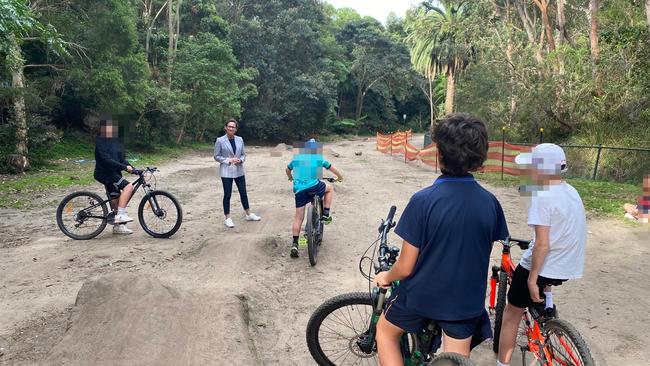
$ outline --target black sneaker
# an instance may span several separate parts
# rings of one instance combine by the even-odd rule
[[[557,318],[557,310],[555,305],[554,304],[552,308],[547,308],[546,307],[544,316],[548,319]]]
[[[299,257],[298,252],[298,243],[293,243],[292,246],[291,250],[290,255],[292,258],[297,258]]]

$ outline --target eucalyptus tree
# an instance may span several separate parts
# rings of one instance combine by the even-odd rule
[[[15,154],[9,156],[9,165],[15,170],[21,172],[30,168],[30,164],[28,156],[28,128],[24,95],[25,80],[24,71],[25,66],[37,66],[25,64],[25,58],[21,46],[27,42],[36,42],[46,44],[46,50],[63,55],[67,54],[66,45],[54,27],[39,20],[39,15],[22,0],[2,0],[0,4],[0,57],[13,78],[11,84],[14,94],[13,99],[15,134]]]

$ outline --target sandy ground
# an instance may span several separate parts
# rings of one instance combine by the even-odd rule
[[[437,174],[419,162],[405,164],[402,159],[375,152],[373,138],[326,144],[326,157],[345,174],[345,182],[335,185],[334,222],[327,228],[317,267],[311,267],[304,252],[299,259],[289,258],[290,226],[294,211],[290,184],[284,175],[284,167],[291,157],[291,151],[284,151],[281,157],[271,155],[272,148],[247,147],[247,181],[252,210],[263,218],[261,222],[245,222],[237,193],[233,195],[234,230],[224,227],[221,204],[222,192],[217,169],[210,152],[198,153],[161,166],[157,186],[176,195],[183,205],[184,221],[180,231],[170,239],[153,239],[133,222],[134,235],[116,237],[108,230],[91,241],[74,241],[62,235],[55,223],[56,204],[68,191],[45,192],[36,199],[43,209],[18,210],[2,209],[0,227],[0,365],[314,365],[305,345],[305,326],[310,315],[325,299],[346,292],[368,289],[356,266],[362,253],[375,238],[377,225],[392,203],[398,207],[398,216],[413,192],[430,184]],[[584,336],[599,365],[650,365],[650,318],[646,313],[650,309],[649,254],[650,237],[647,230],[620,222],[590,219],[585,277],[557,288],[555,297],[561,317],[573,323]],[[526,237],[531,233],[526,226],[523,201],[513,189],[488,187],[502,202],[513,236]],[[479,365],[494,365],[494,357],[487,343],[473,352],[472,357]],[[141,195],[134,197],[129,213],[134,216]],[[87,188],[101,193],[99,184]],[[498,261],[499,251],[493,251],[494,264]],[[393,235],[393,244],[399,244],[399,239]]]

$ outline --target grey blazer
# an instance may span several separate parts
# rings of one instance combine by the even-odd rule
[[[245,175],[243,164],[246,158],[243,139],[239,136],[235,136],[236,151],[232,152],[232,146],[226,134],[222,136],[217,138],[215,143],[214,152],[214,159],[221,164],[220,165],[219,173],[222,178],[236,178]],[[243,163],[235,165],[230,163],[230,159],[234,157],[241,159]]]

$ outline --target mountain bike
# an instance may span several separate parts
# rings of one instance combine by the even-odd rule
[[[116,214],[110,210],[109,201],[119,198],[119,194],[107,194],[107,199],[103,199],[96,193],[84,191],[78,191],[70,194],[63,199],[57,208],[56,216],[57,225],[64,234],[71,238],[78,240],[87,240],[95,237],[101,233],[109,222]],[[140,225],[146,233],[156,238],[168,238],[178,231],[182,222],[182,209],[176,198],[170,193],[155,189],[155,178],[154,173],[159,170],[154,167],[148,167],[143,170],[133,170],[132,174],[139,176],[133,184],[134,186],[133,194],[142,186],[145,193],[138,206],[138,217]]]
[[[522,323],[520,327],[520,335],[526,337],[525,343],[519,345],[522,355],[522,365],[526,365],[526,352],[532,353],[541,366],[551,366],[555,365],[570,366],[591,366],[595,365],[586,342],[575,328],[567,320],[558,319],[556,309],[544,309],[544,304],[527,308],[522,318]],[[498,352],[500,335],[504,309],[506,304],[507,287],[511,282],[515,267],[511,257],[510,250],[513,246],[518,246],[523,250],[528,249],[530,241],[511,238],[499,242],[503,247],[500,266],[493,266],[490,281],[489,309],[494,315],[494,342],[493,347],[494,353]],[[562,285],[562,280],[549,284],[555,286]]]
[[[310,204],[307,209],[305,228],[304,229],[307,241],[307,245],[309,261],[312,266],[316,265],[317,261],[318,249],[322,243],[324,228],[324,224],[322,219],[323,211],[323,199],[318,195],[314,195]],[[327,177],[322,179],[328,181],[331,183],[337,181],[336,178]]]
[[[386,303],[388,289],[375,288],[366,292],[356,292],[339,295],[328,300],[318,307],[309,319],[306,331],[306,340],[311,355],[319,366],[348,365],[377,365],[376,326]],[[433,365],[462,365],[475,365],[467,357],[454,353],[436,353],[440,345],[441,330],[437,322],[432,321],[421,332],[404,334],[400,342],[400,346],[405,366]],[[359,268],[362,274],[369,282],[369,289],[372,282],[371,272],[373,268],[375,275],[380,272],[389,270],[396,261],[400,251],[398,247],[389,247],[387,241],[388,233],[395,225],[393,218],[396,208],[392,205],[386,220],[382,220],[378,228],[379,236],[366,251],[366,254],[372,247],[372,258],[364,254],[359,263]],[[370,260],[371,264],[366,273],[363,268],[364,260]],[[374,260],[378,241],[379,243],[377,261]],[[392,283],[391,291],[400,283]]]

